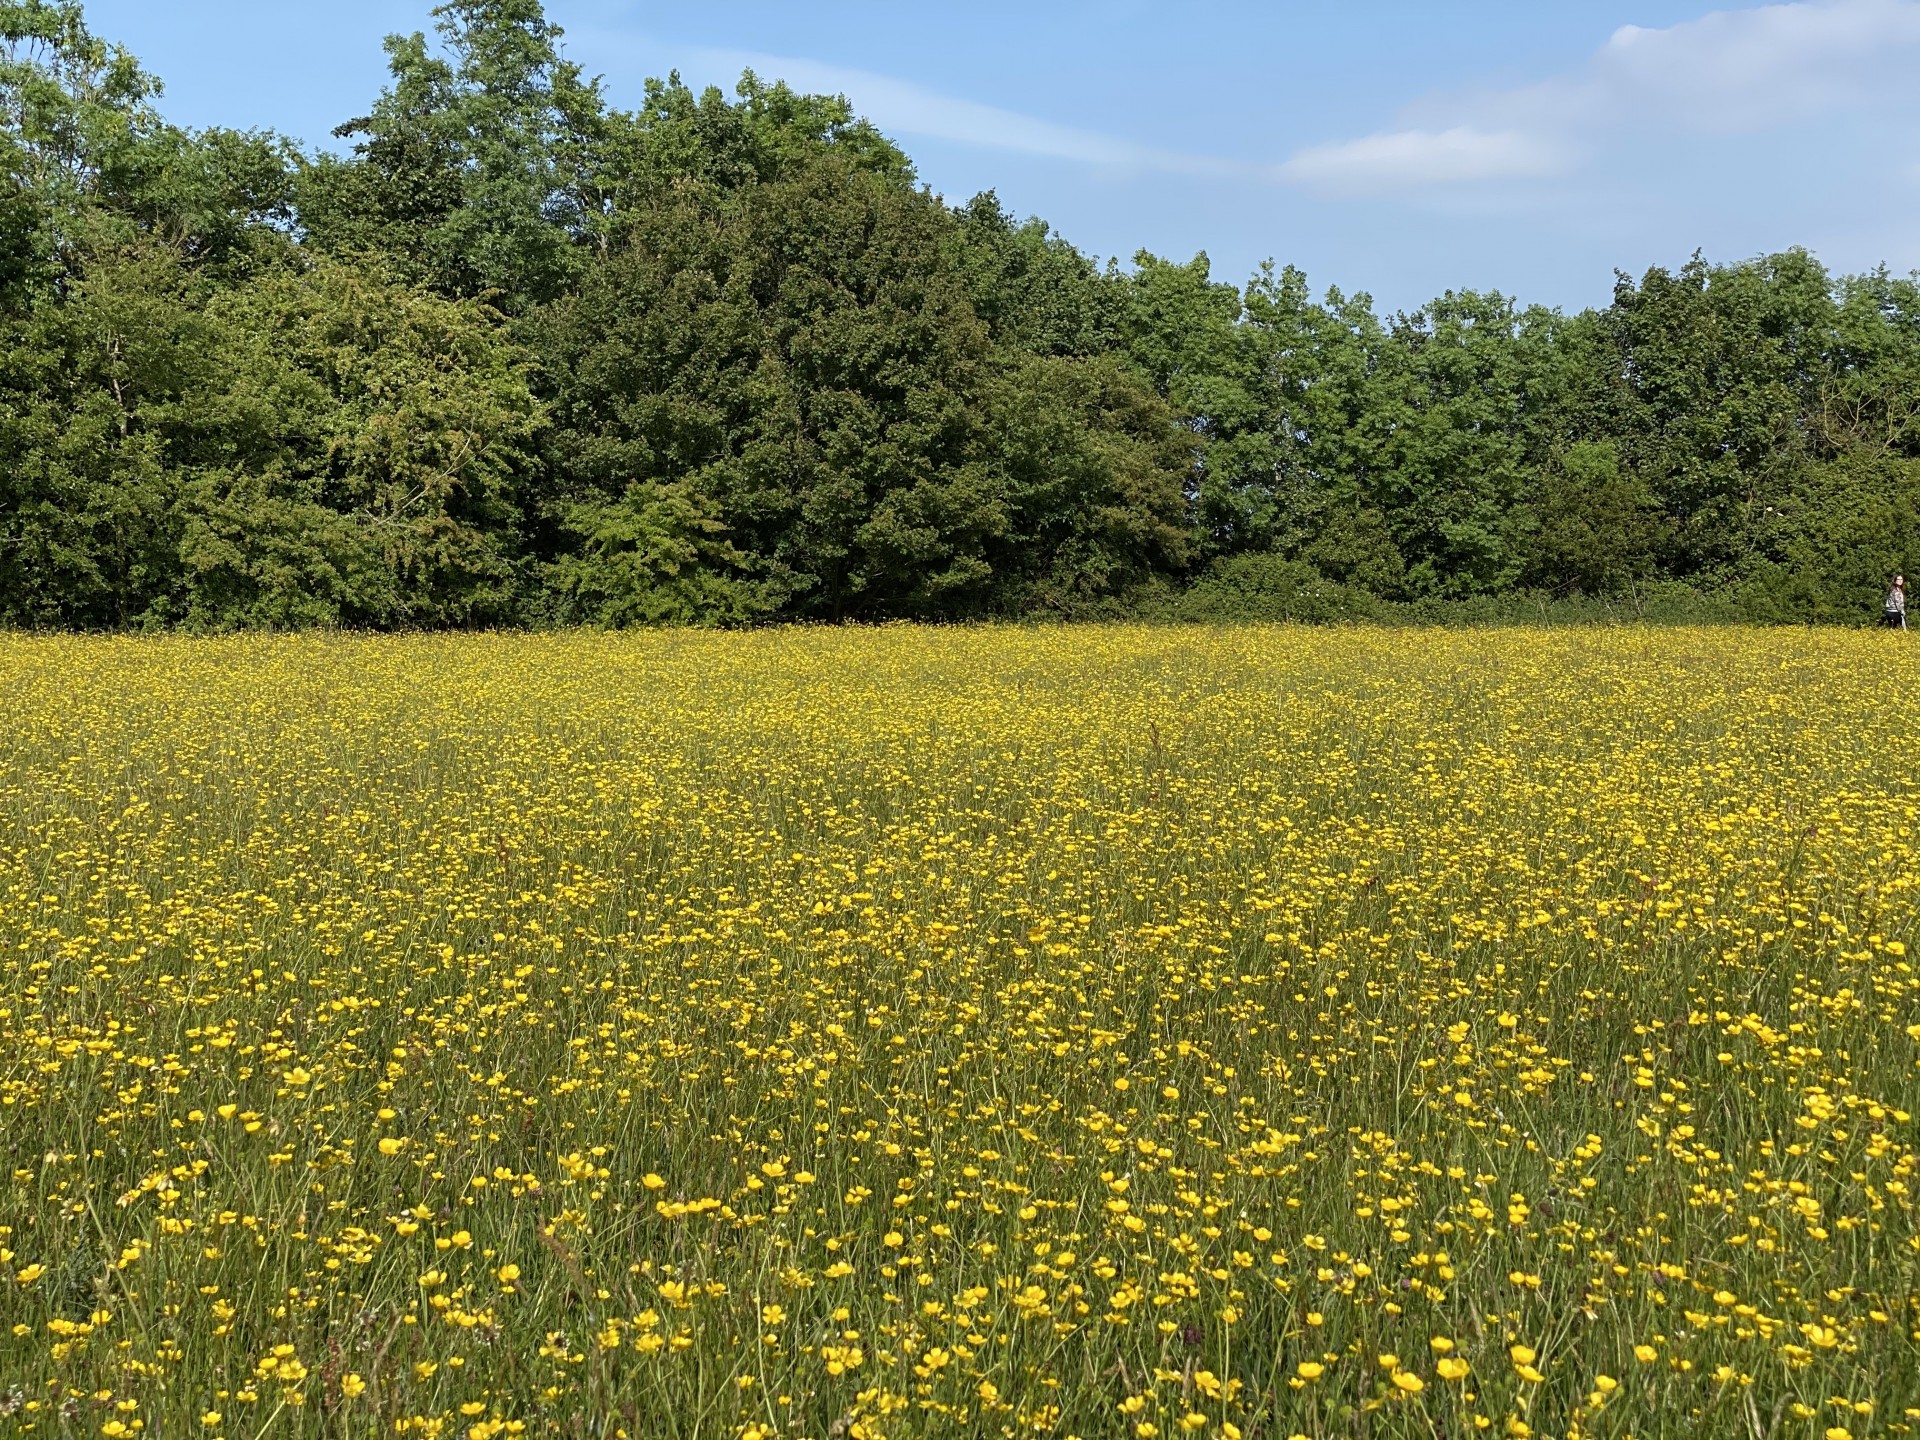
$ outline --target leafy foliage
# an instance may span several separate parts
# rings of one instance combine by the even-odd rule
[[[441,299],[326,262],[281,269],[236,287],[215,286],[167,246],[147,244],[98,259],[75,279],[67,302],[35,311],[9,338],[6,417],[0,421],[0,492],[13,529],[0,553],[0,614],[17,625],[455,624],[504,615],[511,595],[514,459],[528,438],[537,406],[496,324],[476,306]]]
[[[1217,280],[1206,257],[1099,265],[1038,220],[1017,220],[988,192],[954,209],[919,186],[908,158],[840,97],[806,95],[748,73],[733,96],[659,79],[631,113],[610,107],[536,0],[454,0],[434,10],[435,32],[389,38],[390,85],[338,133],[348,153],[309,155],[273,134],[178,130],[156,109],[159,83],[89,28],[73,0],[0,0],[0,502],[0,617],[16,625],[372,626],[563,622],[617,625],[1166,611],[1170,593],[1197,586],[1176,613],[1492,613],[1520,595],[1580,603],[1687,591],[1762,619],[1870,620],[1888,572],[1920,565],[1920,284],[1881,272],[1835,280],[1806,252],[1622,276],[1607,308],[1568,316],[1490,293],[1452,292],[1411,313],[1380,315],[1367,295],[1314,294],[1298,269],[1266,266],[1243,287]]]

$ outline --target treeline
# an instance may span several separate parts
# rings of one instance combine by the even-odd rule
[[[462,0],[435,10],[438,35],[389,39],[390,85],[326,155],[261,132],[185,131],[163,120],[156,83],[62,0],[0,0],[0,623],[28,627],[611,624],[1155,613],[1341,613],[1539,597],[1695,596],[1764,619],[1871,619],[1890,571],[1920,568],[1920,286],[1884,273],[1836,279],[1804,252],[1620,277],[1611,306],[1571,316],[1472,291],[1386,317],[1364,295],[1314,294],[1299,271],[1267,268],[1244,287],[1214,281],[1204,258],[1101,267],[1036,220],[1016,221],[990,193],[954,209],[919,185],[907,156],[847,105],[746,76],[734,97],[659,80],[623,112],[565,55],[537,0]]]

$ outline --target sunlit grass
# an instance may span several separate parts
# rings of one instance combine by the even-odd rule
[[[33,1434],[847,1436],[1808,1435],[1905,1433],[1920,1419],[1916,1133],[1920,1020],[1913,973],[1916,653],[1895,635],[1772,632],[899,630],[722,635],[0,642],[0,1118],[10,1173],[0,1205],[0,1413]]]

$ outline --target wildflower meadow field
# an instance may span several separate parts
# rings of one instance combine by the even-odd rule
[[[1920,1430],[1920,995],[1915,976],[1920,651],[1890,633],[1673,630],[901,629],[416,638],[0,639],[0,1433],[249,1439],[333,1435],[906,1440],[911,1437],[1879,1436]]]

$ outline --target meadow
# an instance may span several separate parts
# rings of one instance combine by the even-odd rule
[[[1737,1436],[1863,1438],[1920,1428],[1920,1002],[1915,973],[1918,650],[1887,633],[1690,630],[896,629],[713,634],[0,640],[0,1430],[39,1436],[842,1437]]]

